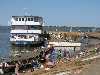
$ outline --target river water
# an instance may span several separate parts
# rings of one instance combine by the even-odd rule
[[[19,53],[23,51],[24,52],[25,52],[29,51],[33,49],[33,47],[27,48],[19,47],[15,47],[11,45],[9,40],[10,34],[10,27],[6,26],[0,26],[0,58],[7,57],[11,55],[12,55],[12,51],[14,55],[14,51],[16,53],[20,52]],[[91,39],[91,43],[93,44],[97,44],[98,43],[98,39]],[[44,30],[56,30],[56,28],[44,28]],[[58,28],[58,30],[62,31],[66,31],[66,28]],[[72,47],[68,47],[67,49],[74,49]],[[76,29],[77,30],[74,29],[75,32],[79,31]],[[83,49],[88,48],[86,47],[82,48],[80,49]],[[67,30],[69,30],[68,28]],[[85,41],[86,41],[86,40],[85,39]]]

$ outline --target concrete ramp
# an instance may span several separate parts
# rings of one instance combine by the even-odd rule
[[[74,46],[78,47],[82,45],[81,43],[76,43],[64,42],[49,42],[49,46],[50,44],[53,45],[55,47],[74,47]]]

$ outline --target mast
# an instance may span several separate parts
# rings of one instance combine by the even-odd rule
[[[28,8],[24,8],[22,9],[26,10],[26,15],[27,17],[27,12]]]
[[[27,16],[27,12],[28,8],[24,8],[22,9],[26,10],[26,15],[24,16]],[[25,18],[25,28],[26,26],[26,19],[28,18]]]

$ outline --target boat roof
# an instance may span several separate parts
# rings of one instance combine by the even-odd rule
[[[11,16],[14,17],[31,17],[32,18],[36,17],[43,18],[39,16],[34,16],[30,15],[32,16]]]

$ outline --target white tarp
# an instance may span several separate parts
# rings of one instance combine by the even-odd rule
[[[63,72],[55,75],[62,75],[66,74],[67,75],[71,74],[71,72]]]
[[[49,44],[53,44],[53,46],[81,46],[83,44],[79,43],[75,43],[65,42],[49,42]]]

